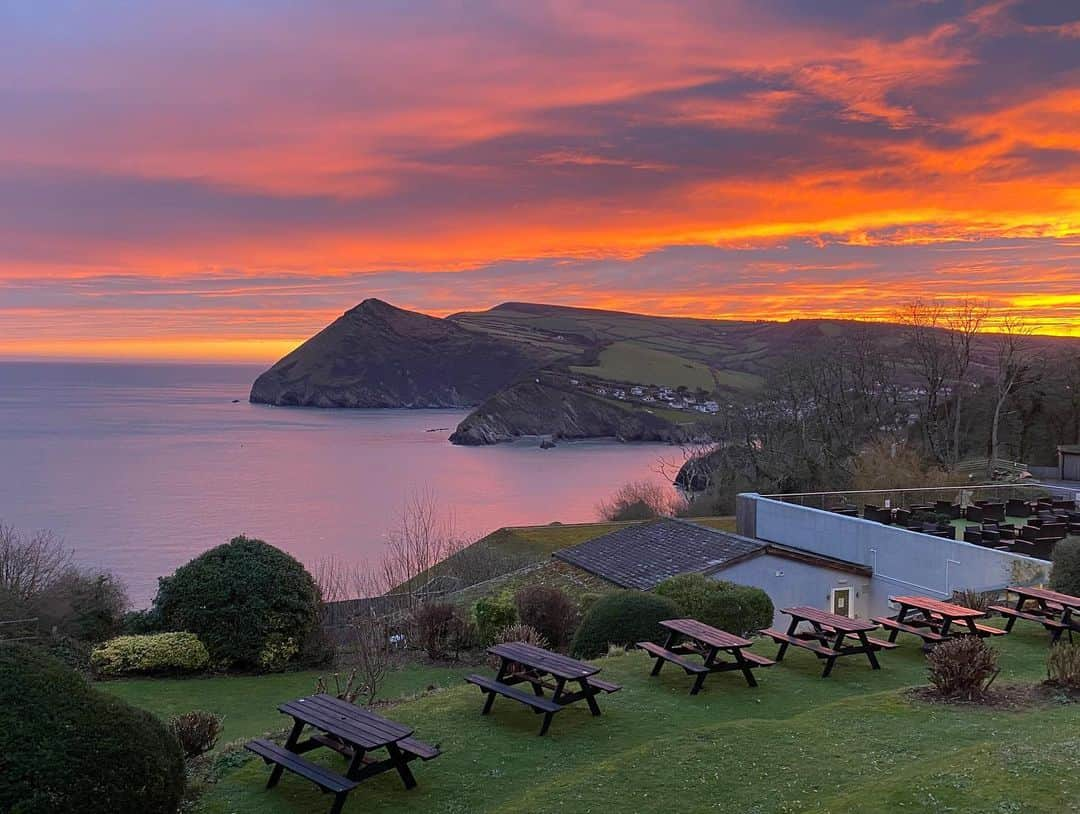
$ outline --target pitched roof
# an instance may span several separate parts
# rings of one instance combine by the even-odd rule
[[[569,548],[555,552],[555,557],[599,576],[622,587],[649,590],[667,578],[680,574],[710,570],[732,559],[739,558],[765,547],[764,543],[737,535],[712,529],[686,521],[666,518],[647,523],[629,526]]]

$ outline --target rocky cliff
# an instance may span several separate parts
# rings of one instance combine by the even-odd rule
[[[450,438],[451,442],[462,445],[488,445],[516,439],[523,436],[548,435],[563,439],[577,439],[612,437],[627,441],[663,441],[680,440],[683,429],[650,412],[611,402],[574,390],[564,390],[534,381],[525,381],[501,390],[482,404],[460,424]]]
[[[349,311],[256,378],[250,393],[250,402],[295,406],[336,407],[450,407],[473,406],[557,357],[548,349],[468,330],[452,322],[397,308],[377,299],[368,299]]]

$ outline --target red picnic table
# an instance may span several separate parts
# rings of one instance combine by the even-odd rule
[[[1080,620],[1073,619],[1073,613],[1080,613],[1080,598],[1048,589],[1036,587],[1010,586],[1007,592],[1016,594],[1018,598],[1014,606],[1002,605],[991,606],[990,610],[994,610],[1007,618],[1005,632],[1011,632],[1017,618],[1042,624],[1051,635],[1051,644],[1056,643],[1064,632],[1068,631],[1071,640],[1073,630],[1080,631]]]
[[[871,621],[855,619],[805,606],[781,609],[793,619],[786,633],[772,629],[765,629],[760,632],[771,638],[780,645],[775,661],[781,661],[790,645],[810,650],[820,659],[825,659],[826,663],[822,676],[828,678],[837,659],[842,656],[865,654],[874,670],[880,669],[875,653],[881,650],[894,649],[897,645],[890,642],[868,637],[867,633],[878,629],[878,625]],[[797,632],[801,622],[807,622],[812,627],[808,632]],[[844,644],[849,637],[859,642],[855,645]]]
[[[891,599],[901,608],[895,618],[874,617],[874,621],[891,630],[889,641],[894,642],[901,631],[921,637],[927,645],[931,645],[959,635],[973,635],[984,637],[1005,634],[1004,630],[980,624],[976,621],[986,616],[985,612],[933,598],[920,596],[896,596]]]

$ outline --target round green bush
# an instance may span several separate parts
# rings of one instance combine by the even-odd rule
[[[318,622],[319,594],[313,578],[295,558],[260,540],[239,536],[228,543],[209,550],[180,568],[170,577],[160,579],[153,610],[165,629],[195,633],[206,646],[214,663],[225,667],[258,668],[271,663],[276,670],[283,654],[296,655]]]
[[[82,677],[38,648],[15,644],[0,647],[0,811],[16,814],[45,814],[49,812],[79,812],[83,814],[175,814],[183,796],[185,775],[183,754],[176,738],[163,722],[146,712],[91,688]]]
[[[1050,587],[1056,591],[1075,596],[1080,595],[1080,539],[1073,538],[1059,541],[1054,548],[1052,556],[1052,565],[1050,577]]]
[[[684,574],[666,580],[657,587],[656,593],[669,598],[677,604],[680,615],[697,620],[734,634],[741,635],[768,627],[772,622],[774,614],[773,604],[767,593],[760,588],[713,580],[701,574]]]
[[[658,622],[679,616],[675,602],[665,597],[637,591],[625,591],[607,594],[595,601],[583,618],[573,639],[571,650],[576,657],[589,658],[604,654],[610,645],[627,646],[643,640],[657,640],[662,632]]]
[[[117,676],[127,674],[151,674],[169,672],[195,672],[204,670],[209,666],[210,658],[206,647],[194,634],[185,632],[122,636],[112,639],[93,651],[90,660],[91,666],[100,676]]]

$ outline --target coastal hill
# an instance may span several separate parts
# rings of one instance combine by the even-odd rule
[[[285,406],[385,408],[390,407],[461,407],[474,405],[523,376],[557,359],[560,354],[540,345],[506,340],[463,328],[454,322],[400,309],[376,299],[367,299],[287,355],[256,379],[250,392],[250,401]]]
[[[731,321],[653,316],[583,308],[511,302],[481,312],[465,312],[438,319],[368,298],[260,375],[251,389],[251,402],[324,407],[475,407],[449,438],[454,443],[472,445],[499,443],[524,436],[545,436],[557,439],[612,437],[630,441],[685,441],[696,436],[734,400],[755,396],[772,374],[798,351],[825,348],[845,338],[874,336],[876,349],[898,362],[898,385],[912,384],[902,326],[839,320]],[[991,369],[993,343],[985,338],[977,343],[972,366],[987,375]],[[1036,341],[1054,344],[1071,340],[1042,337]]]

